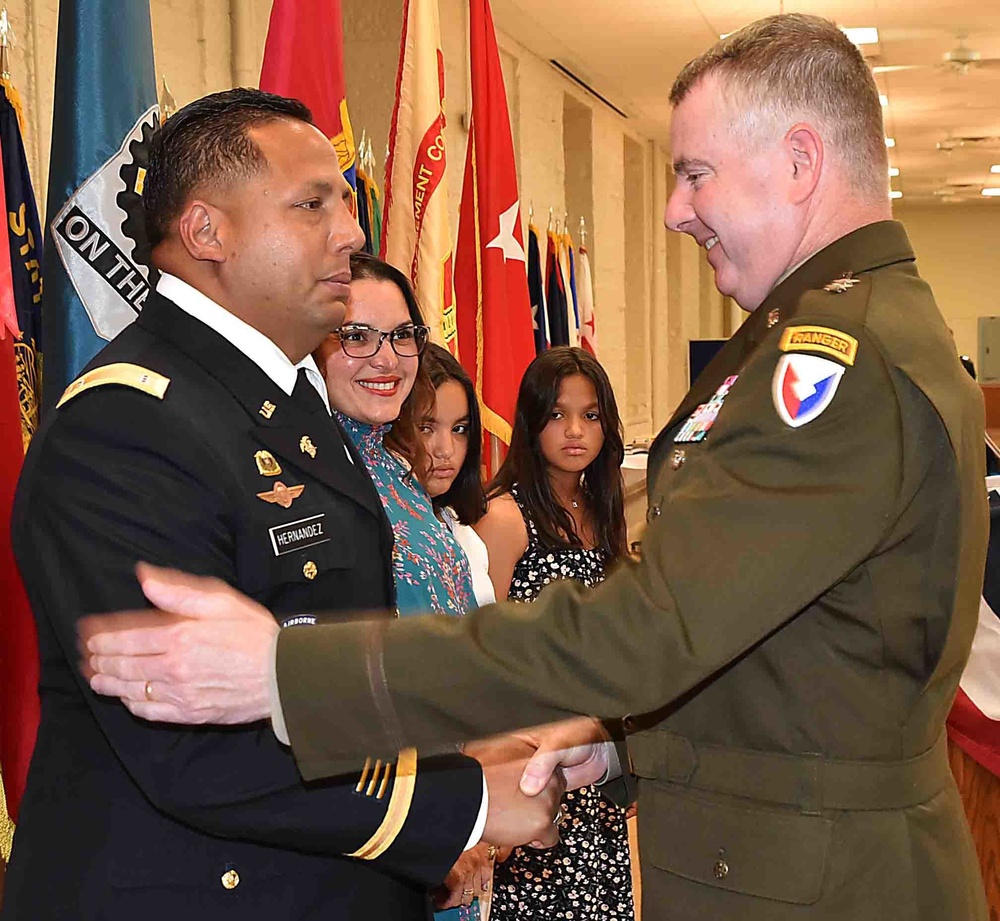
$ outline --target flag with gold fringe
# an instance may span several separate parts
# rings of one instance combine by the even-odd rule
[[[343,57],[343,26],[340,0],[273,0],[259,85],[262,90],[301,100],[311,109],[315,123],[330,139],[336,149],[341,169],[352,188],[356,188],[356,147],[347,107]]]
[[[523,373],[535,354],[516,169],[504,81],[489,0],[470,0],[470,49],[472,110],[459,222],[455,281],[458,311],[459,356],[474,383],[481,402],[485,430],[509,446],[518,390]]]
[[[385,183],[385,199],[381,256],[411,278],[425,323],[431,328],[433,339],[457,355],[458,349],[455,306],[454,261],[448,214],[448,177],[445,135],[446,131],[444,69],[437,0],[405,0],[395,100],[391,121]]]
[[[8,814],[16,821],[39,719],[37,637],[30,607],[15,563],[10,534],[10,520],[13,498],[24,452],[38,424],[41,356],[42,243],[37,211],[22,140],[19,98],[9,79],[2,79],[0,98],[0,200],[4,201],[8,246],[0,246],[0,451],[5,459],[0,475],[0,583],[5,587],[0,597],[0,764]]]

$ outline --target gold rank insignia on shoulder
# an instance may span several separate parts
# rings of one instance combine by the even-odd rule
[[[842,331],[820,326],[804,326],[787,327],[782,334],[779,345],[782,352],[795,352],[799,351],[820,353],[837,359],[846,365],[853,366],[858,350],[858,340]]]
[[[289,508],[295,500],[301,495],[305,488],[304,484],[297,485],[289,487],[280,481],[276,481],[273,490],[257,493],[257,497],[269,503],[277,504],[283,508]]]
[[[280,465],[271,453],[265,450],[255,452],[254,458],[258,471],[261,475],[269,477],[280,475],[282,472]]]
[[[317,450],[311,441],[310,436],[306,435],[303,435],[299,443],[300,451],[305,454],[307,454],[312,458],[316,458]]]
[[[259,410],[259,414],[266,419],[270,419],[275,411],[276,409],[276,405],[265,399]]]
[[[170,379],[158,373],[131,363],[113,363],[93,370],[81,376],[68,386],[55,407],[60,407],[78,395],[92,388],[108,385],[118,385],[141,391],[162,400],[170,383]]]
[[[824,286],[823,290],[832,293],[844,293],[848,291],[855,285],[859,283],[859,279],[853,277],[848,274],[840,278],[834,280]]]

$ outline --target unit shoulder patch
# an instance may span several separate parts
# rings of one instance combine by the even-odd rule
[[[849,366],[854,366],[859,345],[857,339],[839,330],[822,326],[800,325],[787,327],[782,334],[779,345],[782,352],[802,351],[818,353],[832,357]]]
[[[80,394],[92,388],[108,385],[118,385],[141,391],[162,400],[170,383],[170,379],[158,373],[131,363],[113,363],[90,371],[78,378],[67,387],[56,405],[58,409]]]
[[[799,428],[814,420],[824,412],[832,402],[846,369],[842,364],[814,355],[790,354],[781,356],[775,369],[772,381],[772,400],[779,417],[787,425],[793,428]]]

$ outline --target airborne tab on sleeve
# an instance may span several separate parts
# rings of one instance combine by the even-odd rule
[[[802,351],[818,353],[832,357],[849,366],[854,365],[858,349],[858,340],[844,332],[827,327],[802,325],[789,327],[782,333],[779,345],[782,352]]]
[[[81,376],[67,387],[56,406],[58,408],[85,391],[97,387],[111,384],[128,387],[148,394],[162,400],[170,383],[170,379],[158,373],[131,363],[114,363],[93,370]]]

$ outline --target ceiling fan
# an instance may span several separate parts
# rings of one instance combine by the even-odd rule
[[[881,65],[875,64],[872,68],[873,74],[879,74],[922,69],[936,69],[953,72],[961,76],[967,76],[971,70],[995,70],[1000,71],[1000,58],[982,57],[981,53],[969,47],[965,43],[966,36],[962,35],[957,37],[958,42],[957,46],[943,55],[940,63],[934,64]]]

